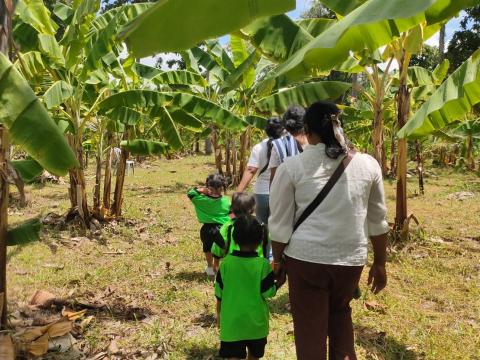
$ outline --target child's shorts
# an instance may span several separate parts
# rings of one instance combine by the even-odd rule
[[[200,238],[203,244],[203,252],[211,252],[211,249],[216,237],[219,235],[220,229],[222,225],[220,224],[204,224],[201,229],[200,232]]]
[[[267,343],[267,338],[263,338],[256,340],[247,340],[232,342],[227,342],[221,341],[221,345],[219,353],[219,356],[223,358],[235,358],[246,359],[247,355],[247,347],[249,352],[253,357],[260,358],[264,357],[265,347]]]

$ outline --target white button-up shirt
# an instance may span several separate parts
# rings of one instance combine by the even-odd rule
[[[374,158],[366,154],[357,153],[339,180],[325,199],[292,235],[294,225],[296,221],[325,185],[344,157],[333,160],[326,156],[324,144],[306,146],[304,152],[294,157],[289,158],[278,168],[270,190],[270,207],[269,230],[273,241],[288,244],[285,250],[287,256],[304,261],[323,264],[350,266],[361,266],[366,264],[368,237],[387,233],[389,228],[386,218],[386,208],[381,169]]]

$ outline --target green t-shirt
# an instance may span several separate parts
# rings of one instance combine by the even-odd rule
[[[230,212],[231,203],[229,198],[225,196],[217,197],[212,197],[199,193],[194,187],[188,191],[187,195],[193,203],[196,213],[198,221],[203,224],[223,224],[230,220],[229,216]]]
[[[236,250],[239,251],[240,249],[239,245],[234,241],[233,236],[233,232],[234,228],[235,218],[231,219],[227,222],[221,227],[219,236],[215,239],[214,245],[213,243],[211,251],[214,257],[218,258],[222,258]],[[257,249],[258,256],[263,257],[264,255],[264,249],[262,243]],[[228,243],[229,245],[227,250],[226,248]]]
[[[217,274],[215,285],[215,296],[221,301],[220,320],[220,340],[228,342],[261,339],[268,336],[269,328],[269,311],[266,299],[276,295],[276,286],[274,282],[274,275],[267,259],[258,256],[256,252],[249,252],[233,251],[233,253],[225,257]]]

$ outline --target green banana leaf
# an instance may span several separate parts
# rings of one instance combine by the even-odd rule
[[[99,111],[105,112],[118,106],[122,106],[139,109],[142,108],[155,108],[172,106],[177,109],[179,108],[196,117],[202,119],[209,119],[220,126],[233,130],[238,130],[243,128],[247,125],[243,120],[233,113],[212,102],[192,94],[177,92],[158,92],[150,90],[131,90],[112,95],[104,100],[99,105]]]
[[[133,67],[134,70],[137,75],[145,79],[149,80],[162,73],[160,69],[146,65],[139,63],[135,63]]]
[[[256,47],[261,51],[264,56],[273,61],[278,62],[282,62],[313,40],[313,36],[310,33],[287,16],[288,15],[281,15],[258,19],[240,31],[240,34],[247,39]]]
[[[23,245],[27,244],[31,242],[38,241],[40,237],[39,234],[42,228],[42,224],[38,218],[28,220],[17,226],[7,231],[7,246]]]
[[[19,0],[16,6],[15,12],[20,18],[23,22],[35,28],[38,33],[42,34],[51,35],[55,35],[58,28],[58,26],[52,19],[50,12],[44,5],[43,0]]]
[[[61,176],[67,173],[69,169],[78,166],[78,162],[59,128],[50,117],[44,107],[38,100],[27,82],[2,53],[0,56],[0,122],[6,126],[13,142],[21,147],[28,153],[44,168],[56,175]]]
[[[181,109],[174,109],[169,111],[172,118],[175,122],[179,124],[186,129],[193,132],[198,132],[196,133],[203,131],[204,123],[194,116],[186,112]]]
[[[247,116],[245,119],[246,122],[253,127],[257,128],[261,130],[265,130],[268,120],[267,118],[262,117],[255,115],[250,115],[252,116]]]
[[[236,68],[225,81],[234,84],[238,82],[242,83],[244,88],[251,88],[255,81],[256,76],[254,63],[257,63],[260,57],[254,55],[256,52],[249,52],[246,43],[243,39],[238,36],[231,34],[230,37],[230,43],[234,64]],[[242,72],[240,76],[237,73]],[[233,81],[233,79],[237,79]]]
[[[47,109],[51,109],[55,107],[59,106],[72,96],[73,92],[73,89],[71,85],[62,80],[54,83],[45,93],[43,97],[44,98]]]
[[[125,40],[130,50],[139,58],[162,52],[174,52],[189,49],[206,39],[218,37],[225,34],[231,33],[245,26],[256,18],[284,13],[295,8],[295,0],[237,0],[233,1],[217,0],[161,0],[125,27],[119,36],[121,40]]]
[[[165,143],[140,139],[135,140],[128,140],[120,142],[120,146],[128,151],[134,155],[141,155],[145,156],[152,155],[161,155],[169,153],[170,146]]]
[[[172,148],[176,150],[181,149],[184,145],[179,132],[177,126],[175,122],[166,108],[162,108],[160,114],[158,123],[158,127],[161,133],[165,139]]]
[[[304,19],[297,21],[297,24],[301,26],[304,29],[311,35],[314,37],[318,36],[331,26],[335,24],[337,20],[322,18],[314,18],[312,19]]]
[[[56,16],[64,22],[71,18],[73,16],[74,12],[72,8],[72,7],[60,2],[57,2],[54,6],[54,11],[53,11]]]
[[[455,15],[462,9],[472,5],[476,0],[418,0],[414,1],[408,0],[369,0],[344,17],[298,51],[280,66],[276,71],[276,75],[286,75],[292,78],[300,78],[306,74],[312,74],[328,71],[347,60],[352,51],[357,53],[366,49],[372,52],[390,43],[402,33],[417,26],[426,20],[428,25],[436,24],[446,20]]]
[[[432,74],[436,85],[440,85],[445,79],[448,73],[449,67],[450,69],[450,62],[448,59],[444,59],[444,61],[438,65],[437,66],[434,70]]]
[[[17,171],[20,175],[24,183],[31,183],[36,179],[42,174],[44,170],[40,164],[34,160],[30,158],[31,159],[19,160],[12,160],[10,163]]]
[[[108,117],[112,120],[117,121],[125,125],[135,125],[142,119],[143,115],[142,113],[133,109],[124,106],[114,107],[110,113],[108,113]]]
[[[480,102],[480,50],[477,50],[474,54],[443,82],[443,83],[425,103],[421,107],[398,133],[399,138],[420,138],[429,134],[436,130],[440,130],[453,121],[461,120],[464,116],[472,107]]]
[[[243,63],[239,65],[237,69],[228,76],[223,83],[221,88],[221,92],[225,93],[236,89],[242,85],[247,89],[251,87],[255,79],[255,64],[259,62],[260,56],[257,51],[253,51]]]
[[[44,78],[45,68],[42,57],[40,52],[35,51],[31,51],[24,54],[19,54],[19,59],[16,60],[14,64],[15,68],[30,82],[36,84],[41,83]]]
[[[63,55],[62,48],[58,43],[53,35],[49,35],[39,34],[38,39],[39,37],[39,47],[42,53],[47,56],[49,62],[53,63],[54,67],[57,65],[60,66],[65,66],[65,59]]]
[[[155,76],[151,79],[154,83],[158,84],[179,85],[198,85],[204,87],[208,85],[205,79],[199,74],[192,72],[184,70],[174,70],[170,71],[162,72]]]
[[[345,93],[351,86],[351,84],[342,82],[332,81],[323,81],[321,82],[317,82],[304,84],[282,90],[275,94],[261,99],[256,102],[256,107],[263,112],[273,112],[279,114],[287,110],[290,105],[298,105],[306,107],[317,101],[326,99],[335,100]]]

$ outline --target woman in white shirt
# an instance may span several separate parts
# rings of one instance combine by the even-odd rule
[[[252,148],[251,155],[241,181],[237,188],[237,192],[244,192],[257,173],[258,175],[253,191],[255,196],[256,204],[256,215],[258,220],[264,224],[268,224],[269,210],[269,193],[271,172],[268,167],[273,148],[273,141],[281,137],[284,131],[283,126],[279,118],[274,117],[268,120],[265,130],[268,138],[257,144]]]
[[[312,105],[305,114],[305,130],[309,144],[303,153],[288,159],[278,168],[270,190],[270,209],[269,228],[272,240],[275,273],[280,286],[285,280],[285,272],[289,280],[289,294],[294,324],[297,358],[303,360],[326,359],[328,338],[330,359],[356,359],[350,303],[367,259],[367,241],[370,236],[374,252],[374,261],[369,274],[369,283],[376,294],[386,286],[387,277],[385,267],[388,226],[381,169],[376,161],[369,155],[357,153],[353,158],[337,182],[322,202],[294,232],[294,225],[304,211],[319,193],[345,157],[348,150],[338,117],[340,112],[335,104],[328,102],[319,102]]]

